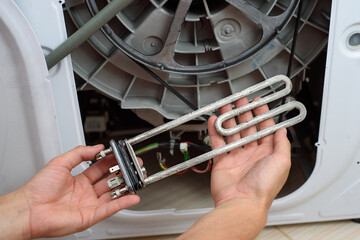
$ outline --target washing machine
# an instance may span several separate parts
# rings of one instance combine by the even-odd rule
[[[292,144],[292,166],[288,180],[270,208],[267,225],[276,225],[360,218],[359,200],[360,196],[360,132],[359,87],[360,65],[360,17],[356,10],[360,8],[360,2],[353,0],[344,1],[336,0],[266,0],[226,1],[204,0],[183,1],[157,0],[133,1],[86,41],[52,68],[48,70],[45,57],[110,3],[105,0],[4,0],[0,13],[1,85],[0,104],[1,113],[0,124],[0,194],[5,194],[23,185],[52,158],[78,145],[102,143],[108,145],[110,139],[126,139],[194,111],[191,106],[178,98],[175,94],[149,74],[149,70],[197,108],[204,106],[280,74],[289,75],[293,85],[291,96],[306,106],[308,114],[303,122],[288,129],[288,136]],[[210,192],[210,173],[204,164],[194,170],[160,181],[139,191],[142,203],[129,209],[124,210],[84,231],[64,238],[66,239],[107,239],[182,233],[214,207]],[[189,154],[206,151],[207,141],[206,120],[197,119],[187,124],[134,147],[141,156],[150,173],[159,171],[163,160],[170,165],[184,160],[178,146],[182,142],[190,142],[199,147]],[[72,171],[76,175],[88,167],[90,163],[83,163]],[[276,91],[275,87],[270,87],[261,92],[263,96]]]

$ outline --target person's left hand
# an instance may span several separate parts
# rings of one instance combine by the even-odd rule
[[[111,175],[104,179],[108,172],[108,168],[117,164],[115,159],[112,155],[94,164],[82,173],[76,176],[71,175],[71,170],[83,161],[88,161],[94,159],[95,155],[103,149],[104,145],[97,145],[92,147],[88,146],[80,146],[52,160],[36,175],[26,184],[20,188],[18,194],[26,199],[29,211],[29,229],[31,238],[64,236],[72,233],[81,231],[86,229],[98,222],[114,214],[120,210],[136,205],[140,200],[139,196],[135,195],[129,195],[113,200],[110,198],[110,189],[107,185],[106,180],[114,176]]]

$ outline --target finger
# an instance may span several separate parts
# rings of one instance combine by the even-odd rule
[[[287,132],[286,128],[280,128],[274,135],[274,156],[278,156],[276,160],[280,163],[281,169],[280,167],[281,171],[279,171],[280,175],[283,176],[282,181],[282,185],[286,183],[285,182],[287,178],[290,171],[291,165],[291,144],[287,137]],[[277,194],[280,190],[279,188]]]
[[[105,194],[104,195],[104,201],[102,201],[102,203],[96,210],[94,218],[94,223],[96,223],[109,217],[121,210],[124,209],[128,208],[137,204],[140,202],[140,197],[136,195],[127,195],[114,200],[112,200],[109,193]],[[105,195],[109,196],[105,200]]]
[[[94,190],[98,197],[99,196],[103,195],[106,192],[110,191],[110,187],[109,187],[107,182],[108,180],[117,176],[122,176],[121,172],[117,174],[117,172],[116,172],[109,174],[107,177],[100,180],[95,183],[93,187]],[[143,162],[141,158],[138,157],[137,159],[141,167],[142,165],[143,167]],[[145,175],[144,175],[145,177],[147,176]]]
[[[137,157],[137,159],[139,163],[139,164],[142,168],[143,164],[143,160],[139,157]]]
[[[99,145],[91,146],[79,146],[70,151],[67,152],[53,159],[49,164],[55,164],[59,166],[67,168],[70,171],[79,164],[84,161],[89,161],[94,159],[96,154],[103,150],[104,149],[104,145],[100,144]]]
[[[225,145],[225,142],[222,136],[218,134],[215,128],[215,122],[217,118],[216,116],[211,116],[208,120],[208,129],[210,140],[211,145],[212,149],[216,149],[221,147]],[[226,153],[225,153],[214,158],[214,165],[223,157],[227,155]]]
[[[99,161],[94,164],[85,170],[82,174],[82,175],[86,176],[91,184],[93,184],[100,180],[101,179],[106,175],[109,173],[109,168],[115,165],[117,165],[117,162],[114,156],[115,155],[110,155]]]
[[[272,117],[263,121],[258,124],[259,128],[260,131],[272,126],[275,124],[275,123]],[[269,108],[267,104],[265,104],[253,110],[256,117],[264,113],[269,111]],[[272,144],[273,142],[273,134],[272,134],[260,139],[260,143]],[[260,99],[260,97],[258,97],[254,98],[254,102],[255,101]]]
[[[268,193],[263,195],[269,197],[269,205],[279,192],[285,183],[290,171],[291,165],[291,146],[289,141],[286,135],[286,129],[282,128],[277,131],[274,135],[274,153],[258,162],[258,163],[253,170],[256,171],[260,171],[261,176],[267,176],[261,184],[265,187],[265,189]]]
[[[100,196],[107,192],[111,190],[107,182],[108,180],[117,176],[122,176],[121,173],[117,175],[116,173],[111,173],[110,175],[103,179],[102,179],[95,184],[94,184],[93,188],[98,197],[99,196]]]
[[[238,115],[239,123],[242,123],[251,120],[253,117],[253,115],[251,111]],[[257,132],[256,126],[254,125],[255,126],[250,126],[250,127],[241,131],[241,137],[245,137],[255,133]],[[235,106],[238,108],[248,104],[249,102],[247,98],[248,97],[245,97],[240,99],[235,102]],[[249,143],[244,146],[244,148],[256,146],[258,145],[256,141],[252,141],[254,142]]]
[[[109,190],[111,191],[107,191],[103,193],[103,194],[98,197],[98,200],[100,204],[104,204],[112,201],[113,200],[111,196],[111,192],[114,190]]]
[[[215,126],[215,122],[217,118],[216,116],[211,116],[208,120],[208,128],[211,145],[212,149],[216,149],[225,145],[225,143],[223,137],[224,136],[219,135],[217,131],[216,130]]]
[[[225,129],[229,129],[237,125],[235,119],[236,118],[231,118],[223,122],[223,126]],[[226,136],[227,143],[230,143],[240,139],[241,138],[240,133],[235,133],[235,134],[228,136]],[[227,104],[219,109],[219,113],[222,114],[223,114],[232,110],[233,110],[231,104]]]
[[[280,128],[282,129],[277,130],[275,134],[274,135],[274,154],[278,154],[283,155],[287,158],[285,159],[291,159],[291,145],[287,137],[287,130],[284,128]]]
[[[107,181],[112,178],[116,176],[115,172],[104,179],[101,180],[94,185],[93,188],[97,196],[99,197],[110,190],[111,190],[109,186],[108,185]]]

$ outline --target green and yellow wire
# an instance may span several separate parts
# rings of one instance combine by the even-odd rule
[[[135,154],[140,155],[145,153],[151,150],[156,149],[157,149],[159,145],[156,141],[155,143],[150,144],[142,148],[135,151]]]
[[[137,150],[135,152],[136,155],[140,155],[157,148],[159,147],[159,143],[155,142]],[[200,173],[204,173],[210,171],[211,167],[211,162],[209,161],[207,166],[204,170],[200,170],[195,167],[190,168],[195,172]],[[189,152],[187,149],[186,151],[182,151],[182,152],[184,156],[184,161],[187,161],[189,158]],[[168,169],[168,167],[163,163],[159,162],[160,167],[164,170]],[[186,169],[186,170],[176,173],[178,174],[182,174],[188,171],[190,169]]]

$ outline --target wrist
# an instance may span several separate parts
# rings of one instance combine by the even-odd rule
[[[246,224],[251,223],[251,226],[258,229],[259,231],[265,226],[267,218],[268,211],[270,206],[266,201],[262,201],[257,199],[245,199],[243,198],[239,199],[235,198],[235,199],[230,200],[218,204],[213,211],[221,211],[224,215],[227,214],[232,215],[233,218],[237,219],[239,223],[243,222]]]
[[[27,201],[24,194],[23,194],[21,189],[15,191],[0,197],[0,231],[4,239],[31,239],[30,223],[29,222],[30,217],[30,213]]]
[[[257,211],[260,213],[265,213],[266,216],[268,214],[267,213],[272,204],[272,200],[266,199],[265,197],[249,196],[245,196],[247,197],[240,196],[242,197],[235,197],[230,199],[219,201],[215,204],[215,209],[218,208],[225,208],[232,209],[247,208],[252,210]]]
[[[204,216],[193,226],[186,232],[179,239],[233,239],[240,239],[247,240],[254,239],[261,231],[266,224],[268,207],[264,202],[251,201],[246,199],[232,199],[217,205],[214,209]]]

